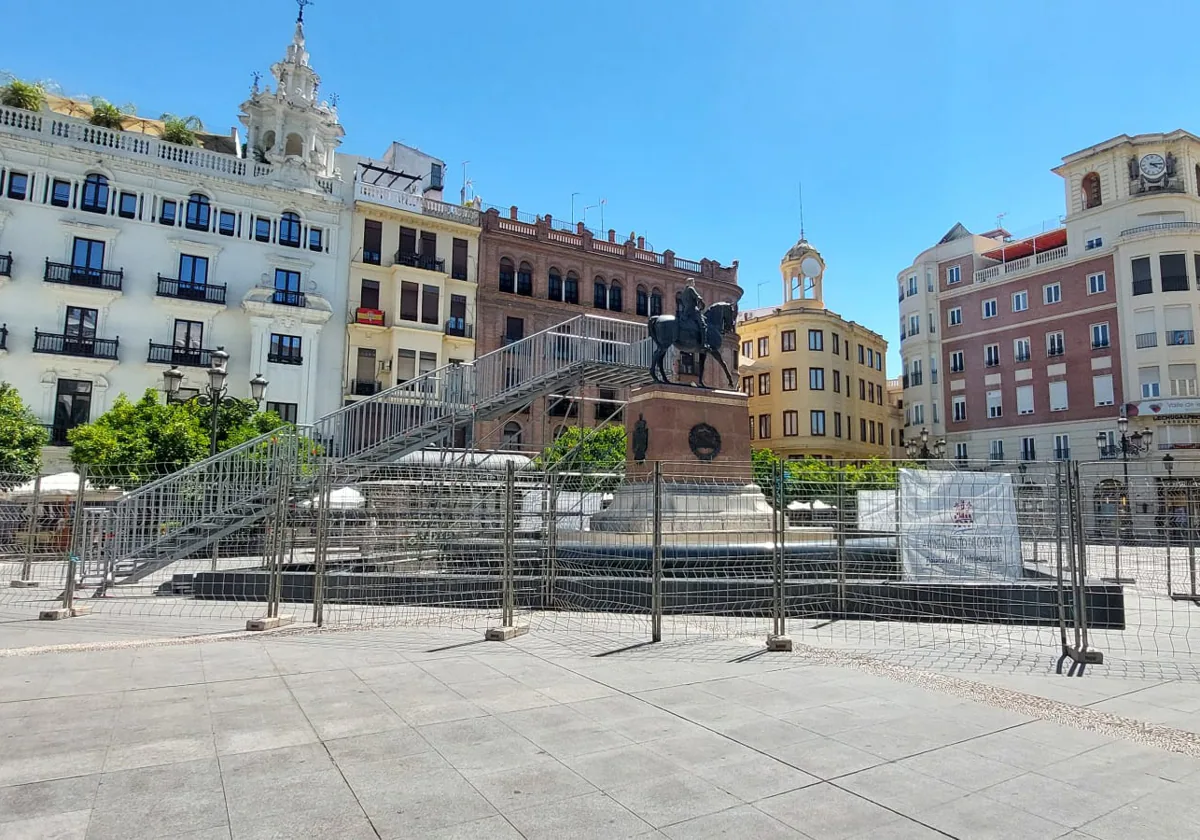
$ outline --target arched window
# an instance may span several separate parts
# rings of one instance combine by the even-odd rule
[[[1197,194],[1200,195],[1200,164],[1197,164],[1195,168],[1196,181],[1197,189]]]
[[[597,276],[594,281],[593,307],[599,309],[607,309],[608,305],[608,299],[607,286],[601,277]]]
[[[1083,177],[1082,184],[1083,203],[1084,209],[1088,209],[1100,206],[1102,203],[1101,184],[1099,175],[1095,172],[1090,172]]]
[[[650,316],[657,316],[662,314],[662,291],[656,288],[651,291],[649,305],[649,312]]]
[[[515,293],[515,271],[513,263],[509,258],[501,258],[499,266],[499,288],[500,292]]]
[[[548,278],[548,299],[555,301],[563,301],[563,281],[562,276],[557,268],[550,268]]]
[[[501,441],[501,449],[515,449],[520,448],[522,441],[522,429],[519,423],[515,422],[509,422],[503,427]]]
[[[529,296],[533,296],[532,281],[532,268],[530,264],[526,262],[522,262],[518,269],[516,283],[516,291],[518,295]]]
[[[293,133],[286,137],[285,155],[290,156],[303,157],[304,153],[304,146],[303,139],[299,134]]]
[[[209,198],[196,192],[189,196],[186,206],[186,213],[185,224],[188,229],[204,231],[209,230],[211,211]]]
[[[579,304],[579,277],[572,271],[568,273],[564,283],[564,301],[568,303]]]
[[[644,286],[639,285],[636,290],[636,314],[639,316],[645,316],[649,315],[649,294],[647,290]]]
[[[299,247],[301,239],[301,221],[299,216],[295,213],[289,211],[282,214],[279,226],[279,240],[280,244],[292,247]]]
[[[615,280],[610,284],[608,300],[608,307],[610,311],[619,312],[623,311],[623,305],[622,286]]]
[[[98,174],[89,174],[85,179],[80,207],[82,210],[95,213],[107,213],[109,197],[109,184],[105,176]]]

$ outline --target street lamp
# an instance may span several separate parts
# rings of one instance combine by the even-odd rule
[[[186,400],[179,400],[178,395],[185,375],[176,365],[163,373],[165,391],[168,403],[194,401],[201,405],[212,406],[210,429],[210,455],[217,454],[218,438],[218,408],[225,403],[235,404],[238,399],[227,396],[228,361],[230,356],[221,346],[211,353],[211,363],[207,370],[208,384],[205,390]],[[251,396],[256,405],[261,404],[268,382],[260,372],[249,381]]]
[[[1131,579],[1122,578],[1120,574],[1120,535],[1127,527],[1126,522],[1129,516],[1129,483],[1128,462],[1131,457],[1137,458],[1151,451],[1153,440],[1153,433],[1150,428],[1128,434],[1128,419],[1123,410],[1117,421],[1119,437],[1115,444],[1108,444],[1108,434],[1102,431],[1097,433],[1096,440],[1101,459],[1121,456],[1123,475],[1122,490],[1118,510],[1116,554],[1116,572],[1114,577],[1107,580],[1121,584],[1135,582]]]
[[[910,458],[925,461],[931,459],[942,459],[946,448],[946,442],[944,438],[934,440],[931,445],[928,427],[922,429],[918,439],[913,439],[906,442],[905,447]]]

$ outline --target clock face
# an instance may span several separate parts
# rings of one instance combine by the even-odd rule
[[[1166,166],[1165,161],[1162,155],[1155,153],[1151,153],[1142,157],[1140,163],[1140,169],[1142,173],[1147,179],[1156,180],[1164,174]]]

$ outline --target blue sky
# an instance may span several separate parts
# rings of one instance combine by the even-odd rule
[[[1183,128],[1200,131],[1188,91],[1199,72],[1187,35],[1200,27],[1200,4],[1162,2],[1138,8],[1110,0],[1014,0],[1005,4],[781,0],[570,3],[449,1],[416,3],[320,0],[306,12],[309,47],[325,93],[339,93],[346,152],[378,155],[395,138],[447,160],[450,195],[457,195],[464,159],[483,201],[567,218],[577,191],[577,211],[606,197],[605,224],[692,259],[738,260],[748,304],[779,302],[778,259],[798,237],[797,181],[804,183],[806,232],[827,260],[826,293],[829,308],[883,333],[891,344],[889,371],[898,372],[895,274],[958,220],[977,231],[990,229],[1003,211],[1005,226],[1018,234],[1064,212],[1060,181],[1049,170],[1063,155],[1116,135]],[[211,131],[233,126],[254,70],[267,71],[289,41],[296,7],[286,0],[264,0],[228,7],[132,1],[114,5],[76,0],[4,0],[7,37],[0,67],[22,77],[56,80],[68,94],[100,95],[154,117],[164,111],[200,116]],[[599,228],[599,211],[592,209],[587,224]]]

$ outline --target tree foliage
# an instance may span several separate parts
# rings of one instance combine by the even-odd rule
[[[34,82],[28,82],[13,78],[0,89],[0,104],[10,107],[31,111],[40,111],[46,103],[46,90],[42,84]]]
[[[205,129],[201,120],[195,116],[182,117],[168,113],[163,113],[160,118],[163,123],[163,128],[161,136],[163,140],[181,145],[192,146],[200,145],[197,134]]]
[[[69,431],[72,462],[105,473],[115,483],[135,484],[152,476],[176,470],[207,456],[210,450],[210,435],[213,407],[195,402],[164,404],[155,389],[148,389],[136,403],[122,393],[110,410],[90,424]],[[259,412],[253,400],[228,400],[217,409],[217,434],[218,452],[239,445],[285,424],[275,412]]]
[[[607,487],[618,483],[625,463],[626,441],[625,429],[618,425],[607,425],[595,430],[573,426],[567,427],[558,438],[543,451],[536,460],[536,466],[541,469],[551,469],[567,478],[563,485],[593,488]]]
[[[107,128],[119,130],[123,129],[125,119],[135,114],[137,108],[131,104],[118,106],[100,97],[93,97],[91,101],[92,113],[88,120],[91,124]]]
[[[0,382],[0,480],[37,475],[41,464],[41,449],[49,439],[46,431],[22,400],[17,390],[6,382]]]
[[[848,509],[854,506],[859,491],[895,489],[898,485],[900,468],[919,468],[919,464],[888,461],[873,459],[860,463],[835,464],[819,459],[785,460],[769,449],[755,449],[752,454],[754,479],[770,502],[776,503],[777,483],[782,483],[783,504],[795,501],[809,502],[819,500],[829,504],[837,504],[840,495],[843,507]]]

